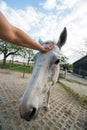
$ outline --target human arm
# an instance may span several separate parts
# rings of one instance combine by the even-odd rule
[[[3,40],[14,44],[17,45],[29,48],[41,51],[42,52],[47,52],[53,48],[53,45],[51,44],[46,45],[48,46],[42,46],[36,42],[31,39],[32,38],[28,36],[25,32],[18,28],[10,24],[3,14],[0,12],[0,39],[2,39]]]

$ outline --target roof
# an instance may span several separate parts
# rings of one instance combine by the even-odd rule
[[[73,63],[74,64],[80,61],[85,59],[86,57],[87,59],[87,55],[83,57]]]

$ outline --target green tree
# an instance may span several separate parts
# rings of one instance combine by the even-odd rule
[[[28,66],[31,59],[32,59],[34,55],[33,50],[27,48],[26,50],[27,60],[27,64]]]
[[[69,64],[68,62],[68,58],[66,56],[62,56],[61,59],[61,66],[65,71],[65,69],[70,70],[72,69],[72,64]]]
[[[23,72],[23,79],[25,77],[26,67],[26,61],[27,59],[27,64],[28,66],[31,59],[31,57],[32,59],[34,55],[33,50],[32,50],[28,48],[23,48],[19,51],[19,55],[24,59],[23,62],[23,69],[24,67]]]
[[[66,56],[62,56],[61,59],[61,64],[67,64],[68,58]]]
[[[17,53],[21,48],[21,47],[14,45],[11,44],[2,40],[0,40],[0,54],[3,54],[3,67],[5,67],[7,58],[8,56],[17,54]]]

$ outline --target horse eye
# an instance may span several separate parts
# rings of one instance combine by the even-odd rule
[[[57,59],[54,64],[58,64],[60,61],[60,59]]]

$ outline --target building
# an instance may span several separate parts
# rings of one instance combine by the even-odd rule
[[[73,73],[85,78],[86,76],[87,78],[87,54],[86,56],[73,63]]]

